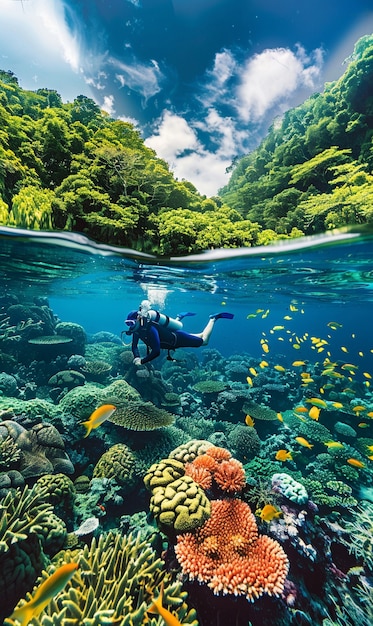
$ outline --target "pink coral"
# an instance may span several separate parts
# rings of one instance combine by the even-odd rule
[[[214,482],[222,490],[230,495],[242,491],[246,483],[245,472],[242,464],[231,456],[230,452],[226,449],[214,446],[209,448],[205,453],[197,457],[190,463],[185,466],[186,473],[194,479],[203,489],[207,490],[214,486]],[[209,480],[207,474],[211,475]]]
[[[246,483],[245,472],[241,463],[233,458],[232,459],[222,461],[214,472],[213,477],[216,482],[222,490],[230,494],[242,491]]]
[[[227,499],[225,500],[212,500],[211,505],[211,517],[194,532],[178,536],[175,551],[183,572],[192,580],[196,579],[207,584],[215,593],[243,595],[251,602],[265,594],[278,596],[282,593],[289,566],[287,556],[278,542],[266,536],[259,536],[255,519],[249,506],[239,499]]]

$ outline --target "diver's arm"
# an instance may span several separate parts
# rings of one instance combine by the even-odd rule
[[[152,325],[148,330],[147,340],[146,342],[149,349],[150,347],[150,352],[145,357],[141,359],[141,364],[144,364],[153,360],[160,355],[160,340],[158,332]]]
[[[140,353],[138,347],[139,337],[137,333],[134,333],[132,337],[132,351],[134,358],[140,358]]]

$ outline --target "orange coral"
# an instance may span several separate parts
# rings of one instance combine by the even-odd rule
[[[222,461],[214,472],[213,475],[214,479],[221,489],[228,493],[232,494],[241,491],[244,487],[246,483],[245,471],[241,463],[233,458],[231,459]]]
[[[190,476],[204,489],[210,489],[213,485],[213,479],[219,488],[229,494],[233,494],[242,490],[246,483],[245,476],[245,472],[242,464],[231,456],[230,452],[223,448],[212,446],[205,453],[197,457],[190,463],[185,466],[186,473]],[[209,481],[207,474],[211,475]]]
[[[205,467],[201,467],[197,466],[193,463],[187,463],[185,466],[185,474],[189,476],[198,484],[203,488],[201,489],[207,490],[211,488],[212,482],[212,475],[210,471]]]
[[[207,449],[205,454],[217,460],[217,461],[228,460],[231,458],[231,453],[227,450],[224,448],[219,447],[215,446],[213,446]]]
[[[278,542],[266,536],[259,536],[254,516],[249,506],[239,499],[227,499],[211,501],[211,517],[193,533],[178,536],[175,552],[183,572],[192,580],[197,580],[208,584],[215,594],[226,594],[243,595],[252,602],[264,594],[279,596],[282,593],[289,566],[287,556]]]

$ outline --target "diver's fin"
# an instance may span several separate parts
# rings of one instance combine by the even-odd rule
[[[177,317],[178,320],[182,320],[183,318],[188,316],[192,316],[196,315],[195,313],[191,312],[182,312],[178,314]]]
[[[211,320],[212,319],[216,319],[214,320],[221,318],[229,319],[233,319],[234,318],[234,314],[227,312],[222,312],[220,313],[214,314],[209,316]]]

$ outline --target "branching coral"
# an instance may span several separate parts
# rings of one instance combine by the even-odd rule
[[[266,536],[259,536],[255,519],[249,506],[239,499],[226,499],[211,501],[211,517],[193,533],[178,536],[175,551],[183,572],[192,580],[196,579],[207,584],[216,594],[245,595],[250,602],[265,594],[278,596],[282,593],[290,562],[278,542]]]
[[[147,542],[140,539],[140,535],[123,537],[119,534],[110,533],[106,536],[101,535],[97,542],[94,538],[90,547],[86,546],[80,551],[66,551],[61,554],[61,562],[79,561],[79,569],[57,598],[53,599],[38,618],[33,619],[34,626],[60,626],[68,624],[83,624],[93,626],[111,623],[120,626],[140,626],[146,623],[153,626],[163,623],[161,618],[147,618],[147,610],[151,604],[154,596],[158,596],[161,583],[164,583],[164,604],[182,624],[197,626],[194,610],[188,610],[186,602],[186,593],[181,590],[181,582],[171,582],[171,575],[164,572],[162,562]],[[43,574],[43,580],[47,579],[60,563],[51,566]],[[5,624],[12,624],[12,620],[6,620]]]
[[[350,553],[354,554],[358,558],[362,558],[369,569],[373,571],[373,504],[365,500],[362,505],[361,503],[355,511],[351,511],[352,517],[351,519],[339,522],[347,536],[346,538],[342,537],[340,541],[349,548]]]

